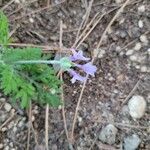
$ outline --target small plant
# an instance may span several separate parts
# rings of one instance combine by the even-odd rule
[[[30,47],[19,49],[21,48],[10,48],[8,45],[9,41],[9,37],[8,22],[7,17],[0,11],[0,46],[1,44],[0,51],[0,89],[3,90],[4,94],[10,96],[14,102],[19,99],[21,106],[21,108],[25,108],[29,106],[29,102],[32,100],[44,105],[48,104],[51,106],[58,107],[61,103],[59,97],[60,91],[61,93],[60,86],[62,83],[58,78],[51,64],[58,64],[63,71],[68,71],[72,77],[71,82],[74,83],[78,80],[84,82],[86,78],[80,75],[73,70],[73,67],[77,67],[81,69],[87,74],[94,76],[97,68],[90,62],[82,65],[76,63],[75,64],[76,60],[81,61],[89,61],[90,59],[83,56],[83,51],[76,52],[76,50],[72,49],[72,55],[69,57],[64,57],[59,60],[52,60],[50,55],[43,55],[41,49],[37,48],[30,48]]]

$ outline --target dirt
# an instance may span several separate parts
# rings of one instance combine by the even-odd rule
[[[62,114],[61,109],[50,109],[49,125],[49,141],[50,149],[55,150],[86,150],[90,149],[91,145],[93,150],[114,149],[122,149],[124,138],[134,133],[138,135],[142,141],[139,146],[139,150],[150,150],[150,128],[150,75],[149,77],[150,67],[149,63],[150,59],[148,52],[149,47],[150,49],[150,0],[140,0],[138,1],[132,1],[119,16],[112,25],[105,38],[100,48],[105,53],[99,58],[95,59],[94,63],[98,69],[95,77],[91,77],[88,81],[85,88],[79,110],[77,122],[75,129],[75,142],[71,145],[68,144],[64,129]],[[16,43],[22,43],[55,46],[59,47],[60,23],[61,19],[63,23],[63,38],[62,42],[64,47],[71,48],[75,41],[78,30],[86,11],[86,5],[87,0],[78,1],[68,0],[64,1],[58,0],[51,0],[51,7],[37,13],[32,13],[35,11],[40,10],[40,8],[47,7],[47,1],[39,0],[30,4],[31,1],[27,0],[25,6],[24,2],[18,3],[13,3],[5,8],[4,12],[8,16],[10,24],[10,31],[13,31],[12,37],[12,41]],[[96,13],[103,14],[113,9],[113,11],[105,15],[87,38],[83,42],[78,49],[83,50],[85,55],[92,57],[94,49],[95,49],[106,27],[118,10],[119,6],[125,2],[124,0],[117,1],[111,0],[101,1],[103,0],[94,0],[90,13],[89,19],[85,26],[91,21]],[[26,111],[20,110],[18,106],[12,106],[17,113],[15,115],[0,131],[0,144],[4,144],[2,149],[7,150],[22,150],[26,149],[28,126],[28,119]],[[82,85],[79,83],[71,84],[69,75],[64,73],[64,86],[65,106],[67,126],[70,133],[76,106]],[[135,120],[128,114],[124,113],[124,109],[127,105],[129,98],[136,94],[144,97],[147,103],[147,108],[145,114],[141,119]],[[44,145],[45,109],[33,103],[33,126],[38,138],[39,143]],[[117,127],[118,131],[115,144],[111,145],[102,142],[97,138],[99,135],[103,127],[109,123],[113,124]],[[139,62],[130,60],[131,56],[126,55],[129,50],[133,50],[138,42],[142,47],[131,55],[137,56],[137,59],[142,58]],[[8,100],[0,101],[1,114],[6,114],[0,125],[10,117],[11,112],[7,112],[3,107]],[[30,149],[34,149],[36,145],[33,131],[32,131],[30,143]],[[139,80],[141,82],[128,99],[126,99]],[[1,8],[4,8],[9,1],[2,1]],[[143,33],[146,38],[148,43],[140,38]],[[142,20],[143,26],[139,24],[139,20]],[[141,69],[146,66],[146,71]],[[140,6],[144,6],[144,11]],[[16,12],[14,11],[20,8],[20,10]],[[1,99],[5,96],[1,95]]]

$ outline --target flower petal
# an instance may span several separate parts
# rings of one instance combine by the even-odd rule
[[[87,61],[91,59],[89,58],[87,58],[83,56],[83,51],[79,50],[81,51],[76,52],[76,50],[75,49],[71,49],[71,50],[73,54],[74,55],[70,56],[70,60],[73,61],[80,60]]]
[[[77,64],[75,66],[79,67],[80,68],[86,73],[92,76],[94,76],[95,73],[97,69],[97,67],[90,62],[83,65]]]
[[[77,80],[83,82],[85,81],[86,77],[84,77],[75,72],[74,70],[70,69],[69,72],[71,75],[72,76],[74,77],[71,79],[72,84],[73,83],[77,82],[75,81]]]

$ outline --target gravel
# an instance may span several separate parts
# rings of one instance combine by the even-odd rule
[[[124,139],[124,145],[123,143],[124,150],[136,150],[141,142],[141,140],[138,135],[134,134],[131,136],[129,136]]]

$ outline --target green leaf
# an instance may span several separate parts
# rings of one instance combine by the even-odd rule
[[[42,52],[41,49],[37,48],[28,48],[18,49],[20,48],[12,49],[13,48],[9,49],[11,48],[7,49],[8,50],[4,51],[2,58],[2,60],[6,63],[12,64],[13,62],[23,60],[39,60],[41,57]]]
[[[0,12],[0,44],[5,45],[9,44],[8,43],[9,36],[7,35],[9,35],[8,32],[9,34],[8,27],[8,19],[7,18],[1,10]]]

